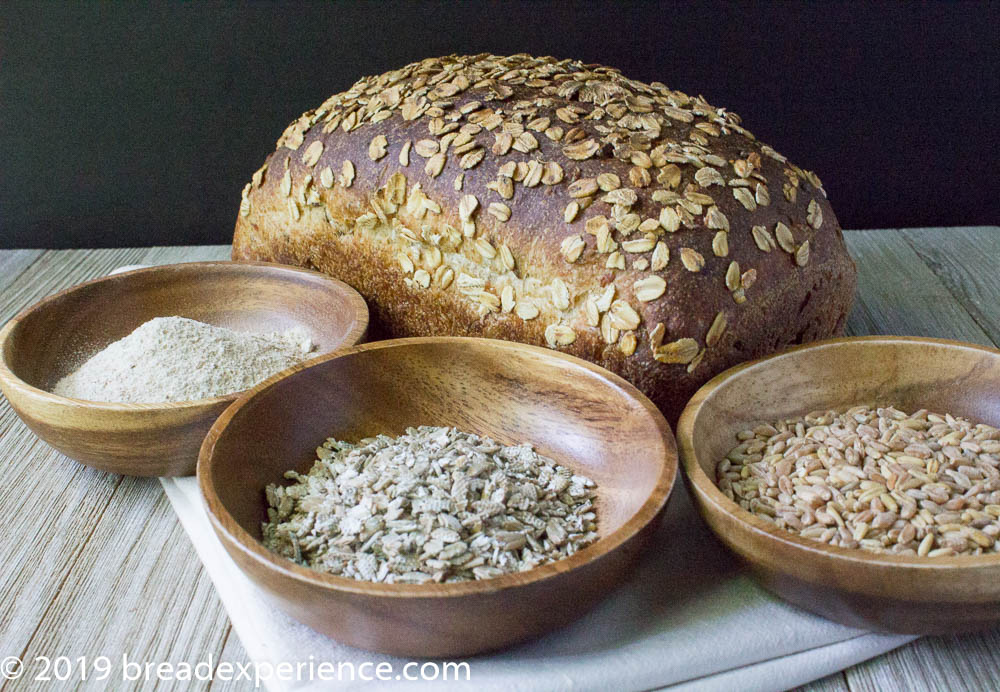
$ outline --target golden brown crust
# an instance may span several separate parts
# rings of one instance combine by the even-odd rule
[[[291,124],[268,161],[245,188],[234,239],[233,258],[278,261],[316,268],[350,283],[370,301],[374,328],[389,336],[432,334],[478,335],[549,345],[604,365],[638,385],[674,420],[695,388],[725,367],[791,344],[840,332],[853,297],[856,273],[818,178],[756,141],[733,114],[659,85],[631,81],[609,68],[524,56],[451,57],[426,60],[378,77],[366,78]]]

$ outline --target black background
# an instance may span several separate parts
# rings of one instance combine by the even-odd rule
[[[990,224],[1000,223],[1000,13],[998,4],[838,3],[486,3],[172,4],[0,2],[0,247],[76,247],[229,242],[241,190],[288,122],[364,74],[376,74],[431,55],[484,52],[548,54],[610,64],[644,81],[657,80],[740,113],[749,129],[797,163],[820,174],[844,228]]]

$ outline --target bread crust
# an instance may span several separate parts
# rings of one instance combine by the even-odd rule
[[[291,123],[266,163],[244,190],[233,242],[233,259],[282,262],[317,269],[352,284],[370,303],[373,333],[383,336],[450,335],[482,336],[551,346],[590,360],[620,374],[649,396],[673,424],[694,390],[723,369],[787,346],[841,333],[853,299],[857,274],[819,179],[755,140],[735,115],[657,84],[644,85],[605,67],[526,56],[451,56],[427,60],[362,81]],[[585,206],[568,222],[567,208],[573,201]]]

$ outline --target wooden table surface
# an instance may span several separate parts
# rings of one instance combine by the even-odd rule
[[[118,661],[125,652],[132,661],[199,662],[211,655],[215,661],[246,663],[248,659],[207,576],[156,479],[113,476],[79,466],[42,443],[22,425],[3,398],[0,407],[0,504],[9,524],[0,546],[0,657],[110,656]],[[859,268],[859,292],[847,327],[850,334],[906,334],[949,338],[1000,346],[1000,227],[965,228],[852,231],[845,235]],[[970,635],[926,638],[806,686],[812,692],[841,692],[845,690],[969,690],[1000,689],[1000,633],[999,629]],[[228,258],[229,246],[83,250],[0,250],[0,324],[41,297],[126,264],[155,264]],[[178,683],[177,689],[238,689],[234,683]],[[22,680],[0,686],[0,691],[54,687]],[[103,690],[107,685],[91,680],[83,687]]]

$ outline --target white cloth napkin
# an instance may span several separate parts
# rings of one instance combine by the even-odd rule
[[[905,644],[916,637],[874,634],[842,626],[788,605],[757,586],[741,569],[698,518],[683,481],[679,479],[659,530],[631,579],[588,615],[571,625],[534,642],[491,655],[469,658],[471,677],[468,682],[338,681],[338,689],[406,689],[532,692],[584,691],[613,689],[619,692],[650,690],[761,691],[782,690],[814,680]],[[406,661],[344,646],[298,623],[273,607],[231,560],[211,528],[195,478],[161,478],[166,494],[215,586],[246,651],[255,663],[344,662],[390,662],[399,672]],[[272,692],[329,689],[330,682],[285,682],[273,677],[262,682]],[[146,266],[130,265],[112,271],[116,273]]]
[[[339,681],[337,689],[428,689],[543,692],[613,689],[622,692],[669,688],[679,690],[782,690],[822,677],[911,641],[914,637],[875,634],[841,626],[782,602],[755,585],[714,538],[695,512],[684,483],[679,479],[659,531],[630,580],[581,620],[542,639],[495,654],[470,658],[471,681],[456,683],[402,681]],[[391,662],[399,672],[406,661],[344,646],[296,622],[274,608],[231,560],[211,528],[195,478],[161,478],[166,493],[217,590],[251,660],[276,665],[282,662]],[[265,683],[272,692],[327,689],[331,683],[283,682],[273,679]]]

